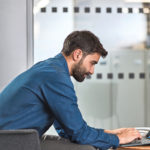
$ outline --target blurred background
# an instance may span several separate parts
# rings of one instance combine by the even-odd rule
[[[68,0],[0,0],[0,74],[0,91],[17,75],[39,61],[52,57],[61,51],[64,40],[69,33],[75,30],[89,30],[98,36],[105,49],[108,51],[108,55],[105,59],[101,58],[98,64],[96,65],[94,74],[86,79],[83,83],[79,83],[72,79],[77,94],[79,107],[82,113],[84,118],[89,125],[96,128],[113,129],[123,127],[150,127],[150,52],[150,0]],[[57,134],[52,127],[47,133],[50,134]]]

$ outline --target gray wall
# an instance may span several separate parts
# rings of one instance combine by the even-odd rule
[[[33,56],[32,52],[33,48],[33,44],[32,39],[33,39],[32,32],[32,4],[32,0],[0,0],[0,91],[17,75],[25,70],[31,65],[32,65],[32,58]]]
[[[147,123],[146,121],[148,127],[149,125],[150,127],[150,51],[147,51],[146,55],[147,57],[146,67],[147,73],[146,88],[146,98],[147,100],[145,105],[147,106],[145,106],[147,109],[147,117],[146,115],[147,119]]]

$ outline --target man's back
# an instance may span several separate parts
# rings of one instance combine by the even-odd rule
[[[47,83],[47,81],[50,86],[53,86],[53,80],[60,76],[55,75],[57,74],[61,76],[61,73],[66,75],[68,78],[69,76],[67,69],[65,70],[66,65],[63,57],[60,53],[59,55],[54,58],[53,58],[40,62],[36,64],[31,68],[14,79],[0,94],[0,129],[16,129],[33,128],[38,130],[40,135],[41,135],[50,127],[54,120],[54,116],[52,115],[51,110],[48,106],[47,103],[48,103],[43,92],[45,89],[45,83]]]

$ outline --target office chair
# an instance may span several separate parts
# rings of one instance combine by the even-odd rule
[[[66,147],[67,144],[67,149],[72,150],[96,150],[95,148],[89,145],[82,145],[69,142],[67,142],[67,139],[65,143],[62,141],[66,140],[56,136],[47,136],[46,140],[44,141],[43,142],[41,138],[41,143],[39,137],[39,136],[37,131],[33,129],[25,129],[21,130],[0,130],[0,150],[65,150],[64,145],[64,143]]]
[[[37,131],[35,130],[29,129],[26,129],[22,130],[0,130],[0,149],[3,150],[41,150],[40,145],[39,137]]]

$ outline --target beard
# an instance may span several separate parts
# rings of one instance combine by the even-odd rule
[[[76,80],[79,82],[80,82],[84,81],[85,77],[90,75],[90,73],[86,71],[86,68],[82,66],[83,60],[84,59],[81,59],[78,64],[75,64],[72,70],[72,75],[75,79]]]

